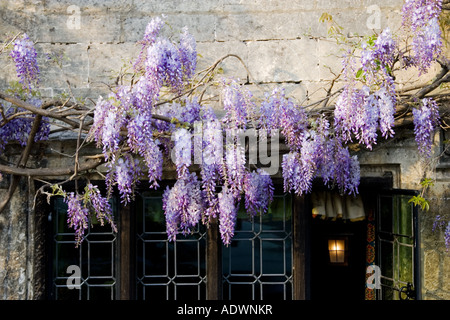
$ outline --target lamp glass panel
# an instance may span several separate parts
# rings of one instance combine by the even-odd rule
[[[330,239],[329,241],[328,239],[328,246],[330,258],[330,262],[333,263],[341,263],[345,262],[345,240]]]

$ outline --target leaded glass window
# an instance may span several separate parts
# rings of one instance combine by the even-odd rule
[[[99,222],[94,220],[89,227],[81,244],[78,248],[75,245],[75,234],[72,229],[69,229],[67,223],[67,207],[62,198],[54,198],[53,212],[49,215],[49,219],[53,227],[52,248],[52,256],[53,262],[51,286],[51,291],[50,295],[55,299],[62,300],[72,300],[76,299],[83,300],[110,300],[116,298],[116,274],[117,270],[116,265],[116,258],[117,239],[109,224],[101,226]],[[74,272],[78,267],[80,272]],[[73,278],[78,275],[81,276],[77,279]],[[77,284],[80,286],[70,287]]]
[[[268,299],[281,299],[288,300],[292,299],[292,200],[290,195],[276,195],[267,214],[250,219],[243,209],[239,211],[234,238],[229,246],[223,248],[223,298],[227,300],[232,299],[249,299],[253,300]]]
[[[51,270],[50,285],[51,299],[77,299],[81,300],[96,299],[183,300],[206,300],[208,284],[207,272],[208,262],[221,266],[214,273],[214,279],[210,279],[210,283],[216,283],[222,299],[284,299],[289,300],[293,298],[293,267],[292,196],[285,194],[276,194],[267,214],[250,219],[244,209],[240,210],[236,226],[235,238],[229,247],[222,246],[219,238],[211,239],[209,230],[201,224],[189,235],[178,234],[176,242],[167,241],[165,218],[162,208],[162,190],[152,191],[147,190],[136,196],[133,204],[115,211],[114,215],[118,223],[119,232],[115,235],[108,224],[103,227],[94,221],[79,248],[75,248],[75,234],[67,225],[67,206],[61,198],[55,198],[50,218],[53,231],[51,235],[51,254],[53,262]],[[67,287],[72,273],[67,270],[70,265],[81,268],[80,289]],[[217,241],[220,245],[211,251],[209,244]]]
[[[136,278],[137,284],[136,289],[137,299],[161,299],[165,300],[182,299],[205,299],[206,293],[206,271],[205,266],[206,232],[205,227],[200,226],[189,235],[178,234],[176,242],[168,242],[164,214],[162,208],[162,196],[160,192],[149,193],[143,193],[136,209]]]

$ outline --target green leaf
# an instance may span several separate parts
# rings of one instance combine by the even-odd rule
[[[429,204],[429,202],[421,196],[414,196],[407,202],[410,203],[412,202],[415,206],[420,206],[423,211],[428,211],[430,207]]]
[[[363,70],[361,67],[357,72],[356,74],[356,78],[360,78],[363,74]]]
[[[434,183],[433,179],[428,178],[424,178],[421,182],[422,187],[426,187],[433,186],[434,184]]]
[[[328,21],[332,21],[333,19],[331,15],[325,12],[323,13],[322,14],[319,19],[319,22],[324,23],[322,22]]]

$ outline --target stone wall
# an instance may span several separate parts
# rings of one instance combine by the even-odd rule
[[[155,0],[151,1],[135,0],[130,1],[108,0],[3,0],[0,4],[0,39],[25,31],[36,43],[42,75],[41,87],[45,95],[52,97],[70,90],[74,95],[94,98],[108,92],[108,85],[113,84],[122,66],[135,57],[140,49],[136,42],[140,40],[151,17],[164,14],[174,32],[186,25],[196,38],[199,57],[198,71],[229,53],[238,55],[246,65],[248,70],[235,58],[228,58],[222,65],[225,75],[241,78],[256,95],[281,84],[285,89],[287,94],[302,103],[318,99],[325,94],[329,83],[341,69],[339,57],[343,50],[328,34],[331,23],[320,23],[319,19],[324,12],[332,15],[348,37],[368,35],[388,27],[395,31],[400,23],[401,0],[293,0],[289,1],[273,0]],[[34,299],[36,295],[31,284],[36,266],[29,248],[33,246],[33,212],[31,208],[30,193],[26,184],[14,197],[8,212],[0,214],[0,299]],[[393,144],[382,145],[374,153],[361,155],[361,162],[369,166],[365,174],[381,174],[387,170],[394,173],[396,187],[417,189],[419,173],[413,139],[409,138]],[[423,292],[426,299],[448,299],[450,294],[448,265],[449,257],[445,250],[441,235],[431,232],[432,219],[425,215],[422,219],[422,237],[424,285]],[[448,170],[443,167],[437,171],[438,182],[432,191],[436,204],[435,208],[446,208],[450,179]],[[4,51],[0,56],[0,88],[5,88],[8,82],[16,79],[14,70]],[[64,53],[62,69],[49,62],[45,53]],[[7,192],[4,185],[0,192]]]
[[[40,55],[43,88],[47,95],[51,96],[68,90],[66,80],[70,82],[74,95],[95,96],[107,90],[106,84],[110,84],[124,62],[134,58],[139,48],[135,43],[142,38],[146,26],[152,17],[163,14],[175,32],[186,25],[197,40],[199,53],[202,57],[199,62],[199,70],[230,52],[239,55],[248,67],[250,75],[236,59],[230,59],[224,66],[226,73],[245,80],[251,75],[251,83],[263,83],[263,89],[277,83],[284,83],[290,95],[302,100],[320,93],[323,82],[334,77],[329,68],[336,72],[340,71],[340,60],[335,58],[341,53],[335,42],[326,37],[329,24],[318,22],[323,12],[331,14],[336,22],[344,28],[346,34],[352,36],[370,34],[388,26],[395,29],[399,23],[399,10],[402,0],[388,1],[347,0],[343,1],[307,0],[284,1],[264,0],[253,0],[249,1],[231,0],[121,1],[116,0],[100,1],[54,1],[17,1],[3,1],[0,5],[0,33],[2,37],[24,31],[36,42]],[[64,52],[67,58],[63,65],[64,77],[58,68],[46,61],[43,52]],[[3,85],[15,77],[12,66],[6,69],[3,65],[0,80]]]

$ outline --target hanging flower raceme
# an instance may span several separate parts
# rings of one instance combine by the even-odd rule
[[[179,51],[175,44],[168,39],[167,38],[159,37],[153,45],[149,46],[147,50],[146,69],[146,76],[155,86],[160,88],[164,85],[177,91],[178,91],[182,88],[183,78],[182,66],[180,60]]]
[[[84,194],[79,194],[75,192],[65,192],[59,185],[52,185],[53,195],[63,196],[63,200],[67,205],[67,218],[68,227],[74,229],[76,246],[77,247],[82,243],[86,231],[89,227],[90,219],[94,216],[101,226],[104,226],[105,221],[110,224],[114,232],[117,232],[117,228],[115,224],[111,205],[108,199],[102,196],[98,187],[89,183],[84,189]]]
[[[421,102],[421,107],[412,109],[413,117],[415,139],[417,143],[420,154],[426,157],[430,157],[433,137],[434,131],[436,127],[439,123],[439,110],[437,105],[435,101],[431,98],[424,98]]]
[[[235,198],[231,190],[225,187],[218,195],[219,203],[219,230],[223,244],[228,245],[230,244],[234,234],[237,216],[237,212],[238,208],[235,201]]]
[[[372,149],[373,145],[377,143],[378,136],[377,131],[380,130],[383,137],[387,138],[392,136],[394,132],[393,130],[396,99],[394,93],[383,87],[373,93],[366,85],[362,89],[346,86],[337,100],[334,112],[335,118],[335,129],[341,139],[345,142],[353,141],[354,138],[369,149]]]
[[[216,218],[218,211],[218,201],[216,193],[216,187],[221,184],[224,178],[224,172],[223,168],[224,164],[223,151],[223,136],[221,123],[211,115],[208,113],[203,116],[205,120],[202,124],[201,151],[201,158],[199,161],[201,165],[202,188],[205,194],[205,218]]]
[[[155,17],[147,24],[145,32],[143,38],[140,42],[141,46],[141,50],[134,64],[135,70],[139,72],[145,69],[145,62],[147,50],[149,46],[153,44],[156,40],[160,32],[164,25],[164,21],[159,17]]]
[[[163,209],[165,213],[166,223],[166,232],[170,241],[175,241],[180,228],[185,235],[190,233],[200,221],[203,211],[203,199],[200,182],[198,181],[195,172],[184,176],[176,181],[175,185],[171,188],[167,187],[163,195]]]
[[[419,69],[420,73],[425,73],[430,67],[433,60],[440,56],[442,49],[442,45],[441,30],[439,24],[439,18],[442,8],[442,0],[407,0],[402,9],[402,25],[412,36],[413,60],[413,64]]]
[[[389,28],[385,28],[378,36],[375,41],[371,40],[362,44],[361,60],[362,70],[364,74],[366,82],[370,84],[376,84],[383,80],[386,77],[390,77],[391,68],[396,53],[397,45],[393,38],[392,34]]]
[[[84,235],[85,231],[89,226],[89,210],[83,205],[79,195],[75,194],[76,193],[70,192],[64,200],[68,206],[67,214],[68,218],[67,222],[69,227],[74,229],[76,237],[76,246],[78,246],[83,240]]]
[[[223,108],[226,112],[225,116],[223,117],[223,121],[227,128],[234,129],[246,129],[247,125],[247,119],[254,107],[253,103],[251,100],[252,95],[250,91],[246,90],[243,86],[239,85],[235,80],[224,79],[222,82],[223,87],[222,98]]]
[[[152,117],[144,114],[139,114],[129,121],[127,128],[128,130],[128,144],[131,150],[143,157],[147,167],[150,186],[150,188],[156,188],[159,186],[158,181],[162,179],[163,154],[159,146],[159,141],[154,139],[153,139]]]
[[[326,137],[324,136],[324,132],[317,132],[314,130],[309,130],[304,135],[301,148],[299,152],[291,152],[283,156],[282,165],[282,172],[284,180],[284,188],[285,192],[293,191],[299,195],[306,193],[311,191],[313,179],[318,175],[325,149],[325,145]],[[325,130],[323,127],[321,130]]]
[[[195,41],[185,27],[182,32],[179,47],[168,39],[164,37],[158,37],[154,43],[147,48],[146,69],[145,75],[155,86],[160,88],[164,85],[176,91],[182,90],[184,79],[188,80],[192,77],[195,71],[197,54]]]
[[[386,138],[392,137],[394,134],[394,130],[393,130],[395,118],[394,117],[396,110],[396,100],[395,93],[391,87],[383,87],[373,94],[378,98],[379,116],[379,128],[383,137]]]
[[[103,197],[98,187],[91,184],[88,184],[85,189],[85,194],[83,198],[85,203],[89,203],[96,216],[97,219],[103,227],[105,221],[110,224],[114,232],[117,232],[117,228],[114,221],[112,212],[112,208],[110,203],[107,198]]]
[[[192,145],[191,134],[186,128],[180,128],[173,132],[172,138],[175,143],[173,151],[173,161],[176,166],[178,179],[185,177],[189,172],[188,168],[192,163]]]
[[[180,37],[179,49],[180,55],[180,59],[182,67],[185,80],[189,80],[194,74],[196,69],[197,63],[197,54],[196,43],[195,39],[189,32],[187,27],[184,27],[181,32]]]
[[[335,170],[335,147],[336,143],[334,139],[326,139],[322,147],[323,153],[318,167],[317,176],[321,177],[324,184],[331,187],[334,183],[336,175]]]
[[[246,170],[245,165],[246,161],[245,156],[245,148],[241,145],[239,137],[232,132],[231,133],[231,138],[227,136],[227,140],[225,148],[225,165],[226,171],[225,175],[227,183],[229,187],[230,191],[236,199],[240,199],[240,196],[243,190],[243,184]],[[231,129],[226,135],[230,134]]]
[[[13,48],[10,54],[13,59],[15,63],[17,75],[21,84],[22,84],[23,88],[30,91],[38,86],[39,80],[39,68],[37,62],[37,53],[34,47],[33,43],[29,38],[27,34],[23,34],[21,38],[15,40],[13,44]]]
[[[142,175],[142,171],[139,160],[133,158],[130,154],[126,154],[118,159],[113,163],[109,164],[111,167],[106,179],[108,190],[112,190],[113,185],[116,183],[121,197],[122,202],[126,204],[130,202],[134,197],[134,191],[135,187],[139,182]]]
[[[336,131],[343,140],[343,141],[347,142],[352,140],[352,135],[359,132],[363,128],[360,128],[364,114],[364,105],[365,93],[361,90],[349,85],[347,85],[337,99],[334,112],[334,124]]]
[[[339,140],[335,140],[334,169],[335,179],[334,179],[340,190],[344,194],[357,194],[360,181],[360,169],[359,162],[356,156],[351,156],[348,148],[344,147]]]
[[[390,28],[385,28],[377,38],[375,44],[374,53],[375,59],[377,59],[380,63],[383,68],[389,67],[393,63],[397,46],[392,34]]]
[[[260,116],[259,120],[260,128],[265,130],[270,136],[274,131],[278,131],[280,126],[280,122],[279,111],[283,109],[283,105],[287,102],[284,89],[275,88],[271,94],[267,93],[265,95],[265,100],[261,104],[259,112]]]
[[[158,101],[159,88],[154,86],[155,85],[144,76],[141,76],[138,82],[133,86],[131,94],[131,102],[134,108],[139,114],[150,115],[152,114],[154,104]]]
[[[251,217],[255,216],[259,213],[264,214],[268,211],[269,206],[273,199],[274,189],[271,177],[262,169],[258,169],[257,171],[249,172],[245,175],[244,188],[245,208],[247,212]]]
[[[287,154],[283,155],[282,164],[282,169],[284,192],[288,192],[293,191],[298,194],[302,194],[303,190],[299,187],[302,183],[301,168],[301,164],[300,155],[296,152],[291,151]]]
[[[102,147],[105,158],[107,160],[115,161],[115,152],[118,151],[120,144],[124,140],[121,134],[121,129],[127,125],[127,113],[130,107],[129,98],[127,94],[125,94],[129,89],[125,87],[121,87],[117,92],[111,92],[106,100],[101,97],[97,100],[96,108],[94,112],[94,120],[88,136],[88,140],[95,140],[98,147]]]
[[[286,143],[291,150],[299,151],[301,147],[308,124],[307,118],[307,114],[303,108],[296,105],[293,101],[285,98],[279,106],[278,112],[279,114],[279,127],[281,128],[281,132],[284,136],[286,140]]]

